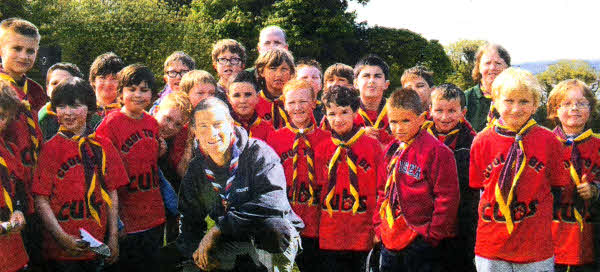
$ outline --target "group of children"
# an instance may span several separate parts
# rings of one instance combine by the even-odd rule
[[[553,132],[539,125],[531,117],[542,103],[542,88],[531,73],[510,67],[494,80],[491,95],[499,118],[490,121],[478,135],[466,120],[465,93],[451,83],[433,87],[433,74],[420,66],[407,69],[401,79],[403,87],[384,98],[389,84],[389,66],[378,56],[365,56],[353,68],[340,62],[323,71],[316,60],[295,61],[288,49],[275,47],[262,51],[252,72],[246,69],[246,48],[234,39],[219,40],[210,54],[218,80],[206,71],[196,70],[193,58],[180,51],[168,57],[164,65],[165,89],[158,95],[151,70],[140,64],[127,65],[112,52],[97,57],[90,69],[88,82],[75,64],[57,63],[48,70],[45,90],[25,75],[33,66],[40,38],[36,27],[23,19],[8,19],[0,22],[0,182],[0,271],[20,271],[28,267],[36,271],[157,271],[161,266],[160,248],[178,237],[177,191],[193,152],[193,132],[188,127],[193,107],[211,95],[226,101],[234,121],[251,136],[267,142],[279,156],[285,172],[288,201],[304,222],[301,252],[296,259],[300,271],[364,271],[368,265],[386,271],[593,271],[595,263],[593,219],[598,198],[600,139],[586,126],[597,103],[592,91],[578,79],[560,82],[550,93],[547,105],[548,118],[557,123]],[[371,264],[368,254],[379,247],[379,263]],[[88,236],[106,244],[109,250],[102,252]]]

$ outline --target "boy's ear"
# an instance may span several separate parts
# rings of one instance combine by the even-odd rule
[[[388,80],[387,79],[385,85],[384,90],[387,90],[390,84],[390,81]]]
[[[464,107],[462,110],[463,117],[465,117],[467,112],[467,107]]]
[[[163,76],[163,80],[165,84],[169,81],[166,80],[168,80],[167,76],[168,77],[165,73]]]

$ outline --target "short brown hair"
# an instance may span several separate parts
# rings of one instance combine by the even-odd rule
[[[107,52],[96,57],[92,64],[90,68],[89,79],[90,84],[94,85],[95,78],[98,76],[116,75],[119,71],[125,67],[125,63],[119,56],[112,52]]]
[[[434,87],[431,93],[431,99],[432,103],[440,99],[448,100],[449,101],[453,99],[458,99],[458,100],[462,109],[466,107],[466,98],[464,92],[460,88],[455,85],[451,83],[447,83]]]
[[[11,115],[9,120],[12,120],[18,113],[23,112],[26,108],[25,103],[19,99],[16,93],[9,82],[4,80],[0,80],[0,108],[4,109],[7,112]]]
[[[162,109],[176,108],[182,112],[185,118],[186,123],[191,119],[192,105],[190,101],[188,94],[184,92],[171,92],[160,102],[159,106],[159,110]]]
[[[215,64],[219,55],[227,51],[231,52],[232,54],[236,54],[240,57],[242,66],[243,67],[245,66],[247,58],[246,51],[245,47],[237,41],[233,39],[223,39],[218,41],[213,45],[211,55],[213,64]]]
[[[392,93],[390,97],[387,101],[387,107],[392,107],[398,109],[402,109],[409,110],[413,112],[418,116],[424,112],[423,106],[420,98],[417,92],[411,89],[403,88],[399,88]]]
[[[164,68],[163,66],[164,73],[166,73],[169,65],[175,61],[179,61],[189,69],[194,70],[196,66],[195,60],[192,57],[185,53],[181,51],[176,51],[167,57],[167,58],[164,63]]]
[[[423,66],[418,65],[413,67],[412,67],[404,71],[401,77],[401,84],[403,85],[409,80],[412,78],[417,77],[421,77],[429,86],[427,87],[432,88],[434,85],[433,76],[433,72],[427,70],[427,68]]]
[[[36,39],[38,43],[41,38],[38,29],[35,25],[28,21],[23,19],[12,17],[14,18],[10,18],[0,21],[0,42],[4,42],[4,37],[7,33],[11,32],[28,37]]]
[[[184,75],[181,79],[180,84],[181,89],[184,93],[188,94],[190,90],[194,87],[195,84],[210,84],[214,86],[216,92],[217,88],[217,82],[211,74],[206,71],[202,70],[192,70]]]
[[[68,72],[71,76],[76,77],[82,78],[84,77],[82,72],[81,71],[78,66],[72,63],[62,62],[61,62],[53,64],[47,71],[46,76],[46,85],[48,85],[49,84],[50,76],[55,70],[60,70]]]
[[[148,86],[152,91],[153,96],[155,96],[156,92],[154,89],[154,75],[148,67],[141,64],[132,64],[122,69],[117,75],[118,84],[117,91],[119,97],[122,94],[123,88],[129,86],[138,85],[145,80]]]
[[[295,90],[307,89],[311,91],[311,97],[314,101],[316,98],[315,90],[313,90],[312,85],[306,81],[305,80],[297,79],[291,79],[284,85],[282,93],[282,99],[285,99],[285,95],[289,92]]]
[[[476,58],[473,70],[472,71],[472,78],[474,82],[479,83],[481,79],[481,75],[479,69],[479,68],[483,54],[492,50],[496,50],[499,56],[504,60],[508,67],[512,66],[511,65],[511,58],[508,52],[505,48],[500,45],[496,44],[489,43],[479,47],[476,54]]]
[[[324,81],[326,81],[334,76],[341,77],[347,79],[350,84],[352,84],[354,80],[354,72],[352,67],[348,65],[341,63],[335,63],[327,68],[325,71],[324,76]]]
[[[549,95],[547,106],[548,119],[554,121],[556,125],[560,123],[557,116],[557,111],[565,97],[567,92],[572,89],[578,88],[582,90],[584,96],[589,104],[590,110],[590,114],[595,114],[597,100],[594,94],[587,84],[580,80],[576,79],[569,79],[560,82],[553,88]]]
[[[259,84],[263,87],[265,86],[264,78],[259,75],[263,72],[265,68],[273,67],[277,67],[285,63],[289,66],[291,75],[295,75],[295,70],[294,59],[291,53],[287,50],[279,48],[273,48],[264,53],[259,56],[255,62],[255,75]]]

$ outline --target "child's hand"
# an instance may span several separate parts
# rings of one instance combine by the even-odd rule
[[[70,234],[65,234],[65,236],[60,239],[59,242],[62,245],[69,255],[74,256],[78,256],[85,253],[85,252],[89,250],[89,243],[75,236],[69,235]]]
[[[373,127],[365,127],[365,133],[374,138],[379,139],[379,132],[380,130]]]
[[[585,200],[589,200],[598,196],[598,189],[593,185],[587,182],[587,175],[583,175],[581,184],[577,186],[577,191],[580,196]]]
[[[17,232],[22,230],[26,222],[23,213],[20,211],[14,211],[10,218],[9,222],[12,224],[12,228],[11,231],[13,232]]]
[[[104,261],[108,264],[112,264],[114,263],[118,260],[119,254],[119,246],[118,239],[117,235],[112,235],[109,239],[107,245],[110,249],[111,251],[111,255]]]

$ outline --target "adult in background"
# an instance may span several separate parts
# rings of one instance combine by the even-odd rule
[[[257,47],[259,54],[261,54],[273,48],[280,48],[288,50],[288,45],[286,41],[286,35],[284,30],[278,26],[274,25],[270,25],[262,29],[259,36],[259,41]]]
[[[304,226],[301,220],[291,209],[285,191],[286,186],[284,172],[277,154],[261,140],[249,139],[244,129],[235,126],[227,106],[221,101],[215,98],[208,98],[198,104],[192,113],[192,130],[195,134],[194,155],[182,182],[178,207],[181,213],[181,233],[177,242],[178,247],[184,256],[193,259],[193,263],[186,266],[183,271],[233,270],[238,256],[249,255],[257,265],[262,265],[270,271],[291,271],[300,240],[298,230]],[[205,219],[207,215],[216,222],[215,226],[208,230]]]

